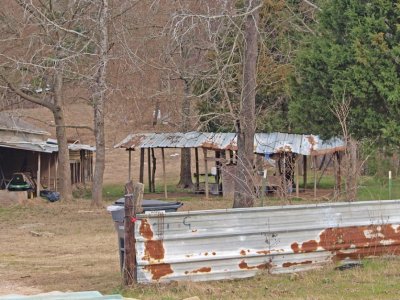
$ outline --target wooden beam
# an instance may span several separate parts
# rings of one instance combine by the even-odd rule
[[[164,148],[161,148],[162,160],[163,176],[163,181],[164,189],[165,199],[168,199],[167,187],[166,178],[166,174],[165,157]]]
[[[128,159],[128,181],[131,181],[131,177],[132,179],[131,174],[131,149],[128,149],[128,154],[129,152]]]
[[[48,178],[47,189],[50,189],[51,181],[51,154],[48,154]]]
[[[295,163],[296,165],[295,167],[296,171],[296,197],[299,198],[299,185],[301,166],[299,162],[299,159],[297,159]]]
[[[151,163],[150,148],[148,148],[147,154],[148,164],[148,185],[149,191],[150,193],[152,189],[151,188],[152,179],[151,178]]]
[[[144,183],[144,163],[145,149],[141,148],[140,151],[140,168],[139,181],[140,183]]]
[[[208,172],[207,155],[207,149],[203,149],[204,155],[205,172],[205,189],[206,199],[210,198],[209,197],[209,191],[208,176]]]
[[[156,165],[156,159],[154,151],[154,148],[151,148],[152,164],[152,173],[151,180],[152,178],[151,185],[152,189],[150,190],[153,192],[155,192],[155,181]]]
[[[197,192],[199,190],[200,182],[199,177],[200,179],[199,170],[199,163],[198,148],[195,148],[195,161],[196,177],[196,188]]]
[[[36,197],[39,197],[40,195],[40,190],[41,178],[40,180],[41,172],[41,154],[42,153],[38,152],[38,157],[37,164],[38,162],[37,174],[36,191]]]
[[[219,151],[215,151],[215,156],[216,162],[215,167],[216,165],[216,173],[215,180],[217,184],[217,192],[219,196],[219,189],[220,175],[221,157],[221,152]]]
[[[57,191],[58,179],[58,154],[56,154],[54,155],[55,161],[55,177],[54,190]]]
[[[336,152],[337,160],[337,181],[338,195],[342,194],[341,193],[341,159],[340,152]]]
[[[315,156],[313,157],[314,161],[314,199],[318,198],[317,197],[317,156]]]
[[[303,156],[303,188],[306,189],[307,181],[307,156]]]

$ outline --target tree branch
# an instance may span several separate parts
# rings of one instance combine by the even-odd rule
[[[308,0],[303,0],[303,2],[305,2],[307,4],[320,11],[321,11],[323,10],[316,5]]]
[[[2,78],[5,82],[10,90],[11,90],[16,94],[22,98],[28,101],[42,106],[47,108],[52,111],[55,109],[54,105],[37,97],[28,94],[24,92],[20,89],[13,85],[4,74],[0,72],[0,78]]]

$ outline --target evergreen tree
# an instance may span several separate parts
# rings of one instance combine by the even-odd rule
[[[295,62],[296,72],[291,84],[291,91],[292,99],[289,106],[289,115],[294,129],[299,132],[310,132],[320,134],[325,137],[341,134],[341,130],[338,120],[332,112],[332,107],[338,104],[344,98],[350,101],[350,112],[347,126],[350,133],[354,138],[377,137],[387,144],[400,144],[400,125],[398,121],[400,116],[400,49],[399,45],[400,39],[400,5],[398,1],[382,0],[331,0],[324,4],[318,18],[317,35],[305,40]]]

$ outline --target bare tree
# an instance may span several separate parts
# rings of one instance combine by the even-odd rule
[[[258,1],[254,0],[247,0],[245,5],[248,11],[252,11],[246,17],[244,34],[245,36],[244,55],[243,68],[243,81],[241,107],[240,106],[239,118],[236,122],[236,128],[238,143],[238,158],[234,200],[233,207],[250,207],[254,206],[254,197],[252,175],[253,171],[254,151],[255,117],[255,100],[257,84],[256,79],[258,48],[258,32],[257,32],[259,16]]]
[[[344,172],[345,182],[345,196],[346,200],[351,201],[356,200],[358,187],[358,181],[360,174],[361,166],[365,161],[363,163],[359,163],[358,154],[358,142],[354,140],[350,133],[348,129],[348,120],[350,112],[351,105],[351,99],[346,98],[346,94],[347,93],[343,92],[342,99],[332,106],[331,110],[337,118],[341,127],[344,141],[346,146],[343,159],[341,160],[342,168]]]
[[[0,74],[6,88],[25,100],[48,108],[53,114],[55,122],[59,151],[58,155],[59,163],[60,192],[63,199],[68,200],[72,198],[69,158],[64,111],[65,84],[78,77],[79,71],[78,61],[81,56],[89,54],[87,50],[92,38],[79,30],[82,15],[86,14],[89,7],[88,3],[80,3],[73,7],[69,1],[61,1],[56,4],[23,0],[16,0],[5,5],[9,13],[6,18],[2,19],[2,31],[3,45],[0,50],[1,64]]]
[[[104,115],[105,113],[105,104],[108,92],[106,79],[107,73],[107,66],[109,58],[108,52],[109,50],[109,36],[108,32],[109,12],[109,7],[108,0],[103,0],[99,2],[98,17],[98,37],[97,62],[95,63],[96,71],[92,88],[94,90],[91,98],[94,111],[94,130],[96,145],[96,159],[92,191],[92,205],[100,206],[102,202],[102,198],[103,178],[105,166],[105,127],[104,129],[105,121]]]

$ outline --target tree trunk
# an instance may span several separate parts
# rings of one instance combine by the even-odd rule
[[[246,17],[245,26],[245,45],[243,67],[243,83],[241,105],[239,116],[236,126],[238,147],[237,160],[237,170],[235,184],[235,190],[233,208],[243,207],[250,207],[254,206],[255,197],[253,175],[254,147],[255,121],[255,106],[256,84],[256,75],[258,48],[258,40],[257,25],[260,13],[256,10]],[[246,0],[246,6],[249,11],[253,10],[258,4],[258,0]]]
[[[92,190],[92,206],[101,206],[102,201],[103,178],[105,166],[105,143],[104,120],[104,109],[107,89],[106,78],[106,72],[108,60],[108,30],[107,26],[108,16],[108,0],[102,0],[99,18],[100,37],[99,42],[100,47],[99,50],[98,68],[95,81],[93,98],[94,114],[94,129],[96,144],[96,156]]]
[[[191,171],[191,149],[183,148],[181,151],[181,161],[180,180],[177,186],[184,188],[192,188],[193,186]],[[184,96],[182,104],[182,122],[181,131],[186,132],[190,131],[191,127],[190,122],[190,112],[191,108],[190,97],[190,84],[186,79],[184,82]]]
[[[57,71],[55,75],[54,102],[54,106],[51,110],[53,114],[55,122],[56,128],[56,134],[58,146],[58,167],[59,191],[62,199],[66,201],[72,200],[72,194],[71,173],[69,159],[69,153],[65,122],[63,106],[62,90],[62,86],[63,82],[62,74]]]

